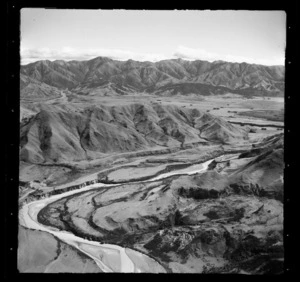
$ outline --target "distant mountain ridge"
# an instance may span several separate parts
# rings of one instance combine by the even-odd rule
[[[284,90],[284,82],[285,70],[284,66],[267,66],[243,63],[233,63],[221,61],[210,62],[198,60],[194,61],[188,61],[181,59],[173,59],[156,62],[140,62],[132,60],[124,61],[119,61],[104,57],[99,57],[85,61],[67,61],[57,60],[52,62],[48,60],[38,61],[21,67],[21,75],[34,80],[61,89],[67,88],[75,92],[88,94],[88,89],[101,88],[113,89],[116,93],[121,94],[140,92],[173,95],[178,93],[183,94],[197,94],[202,95],[235,93],[247,96],[253,95],[274,96],[283,96]]]

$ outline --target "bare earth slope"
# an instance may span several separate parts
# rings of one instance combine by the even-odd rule
[[[20,75],[20,94],[21,92],[20,98],[23,99],[33,99],[37,100],[42,99],[56,98],[60,97],[60,90],[55,87],[48,85],[28,76],[21,74]]]
[[[76,108],[71,105],[43,105],[38,113],[27,123],[21,127],[21,161],[36,163],[49,162],[71,162],[100,157],[107,153],[128,152],[154,147],[179,146],[185,143],[204,141],[210,141],[223,144],[247,139],[247,131],[209,114],[190,109],[183,109],[172,105],[164,106],[153,103],[133,103],[128,105],[110,106],[99,105]]]
[[[124,62],[102,57],[98,57],[88,61],[40,61],[26,65],[21,67],[21,73],[41,82],[63,89],[68,88],[78,92],[79,93],[87,88],[92,89],[98,87],[104,87],[111,85],[114,90],[121,94],[128,92],[141,92],[146,91],[150,93],[161,93],[167,91],[172,94],[179,92],[182,94],[194,93],[203,95],[218,94],[225,94],[229,92],[242,94],[248,96],[255,95],[283,95],[284,87],[284,66],[266,66],[243,63],[231,63],[220,61],[210,63],[206,61],[187,61],[180,59],[165,60],[154,63],[150,62],[139,62],[131,60]]]

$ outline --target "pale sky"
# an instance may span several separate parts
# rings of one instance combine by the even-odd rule
[[[92,10],[68,10],[27,8],[21,10],[21,63],[25,64],[43,59],[54,60],[87,60],[100,56],[104,56],[119,60],[156,61],[165,59],[178,58],[190,60],[205,60],[210,61],[221,60],[233,62],[243,62],[267,65],[284,65],[285,56],[286,28],[286,14],[282,11],[200,11],[194,10],[174,11]]]

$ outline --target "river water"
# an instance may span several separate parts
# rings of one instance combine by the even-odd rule
[[[75,190],[56,195],[40,200],[31,202],[22,206],[19,212],[19,223],[23,226],[32,229],[43,231],[52,234],[67,244],[71,245],[92,258],[103,272],[143,272],[142,269],[138,268],[126,253],[125,248],[111,244],[101,244],[98,242],[86,240],[71,233],[66,231],[61,231],[53,227],[45,226],[38,222],[37,217],[38,214],[41,209],[52,202],[64,197],[81,192],[97,188],[104,187],[115,186],[112,184],[104,184],[99,183],[87,186],[79,190]],[[207,170],[208,166],[214,159],[212,159],[203,163],[191,166],[187,168],[165,173],[146,181],[153,181],[162,179],[173,175],[184,174],[191,174],[204,172]],[[136,252],[138,255],[137,260],[151,261],[152,269],[154,265],[156,272],[166,272],[164,268],[157,262],[144,254]],[[116,261],[116,257],[118,257],[118,264]],[[148,272],[152,272],[150,268]],[[115,265],[121,265],[118,267]]]

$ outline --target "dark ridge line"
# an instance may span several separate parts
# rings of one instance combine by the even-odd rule
[[[79,142],[80,146],[83,150],[85,153],[86,159],[88,159],[87,151],[86,150],[83,145],[82,140],[83,138],[82,137],[84,130],[85,132],[86,127],[85,127],[80,134],[79,129],[77,126],[76,130],[77,128],[77,132],[79,137]]]
[[[35,165],[41,166],[45,166],[46,168],[46,166],[57,167],[65,167],[72,170],[80,170],[77,167],[70,164],[58,163],[36,163],[29,161],[24,162],[26,161],[23,162],[25,163]]]
[[[268,124],[259,124],[249,123],[245,122],[245,123],[242,122],[228,121],[229,123],[243,125],[247,125],[259,127],[271,127],[280,128],[284,128],[284,125],[280,125]]]

